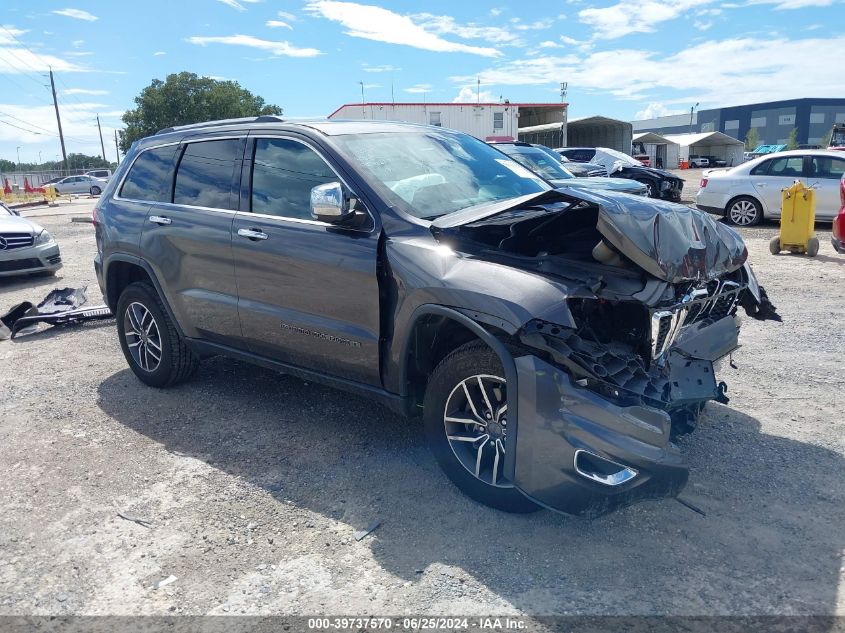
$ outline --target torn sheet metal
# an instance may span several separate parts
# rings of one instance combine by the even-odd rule
[[[83,307],[87,300],[86,294],[87,286],[79,288],[73,288],[53,289],[36,307],[30,302],[23,302],[12,307],[4,316],[0,317],[0,340],[13,338],[22,331],[38,323],[57,325],[112,318],[111,310],[105,305]]]

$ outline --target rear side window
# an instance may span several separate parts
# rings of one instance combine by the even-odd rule
[[[173,164],[177,146],[173,145],[148,150],[140,154],[131,167],[121,188],[120,196],[128,199],[157,202],[170,202],[173,178]]]
[[[812,156],[810,177],[814,177],[824,179],[840,180],[845,172],[845,159],[829,157]]]
[[[295,141],[284,139],[256,139],[252,184],[252,197],[251,208],[252,212],[298,219],[313,219],[310,213],[310,195],[312,187],[340,180],[323,159],[306,145]]]
[[[235,161],[238,155],[241,142],[240,138],[222,140],[197,142],[188,144],[184,152],[178,167],[175,184],[173,202],[177,204],[233,210],[232,185]]]

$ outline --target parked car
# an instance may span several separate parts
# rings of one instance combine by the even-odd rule
[[[831,238],[834,249],[841,254],[845,254],[845,174],[840,181],[840,201],[841,207],[833,223],[832,238]]]
[[[530,144],[521,142],[493,142],[492,145],[537,175],[543,178],[556,187],[573,187],[594,190],[606,190],[635,195],[647,195],[647,188],[641,183],[627,179],[602,177],[596,178],[576,178],[560,161],[557,154],[551,149],[552,154]]]
[[[845,157],[841,152],[822,150],[794,150],[772,154],[767,154],[727,170],[708,173],[700,182],[700,187],[696,197],[696,206],[702,210],[724,216],[733,224],[743,226],[756,225],[765,218],[779,218],[781,213],[781,201],[782,191],[798,179],[816,190],[816,219],[830,221],[837,215],[840,207],[840,180],[845,170]]]
[[[86,171],[84,175],[104,180],[107,182],[112,176],[112,171],[109,169],[95,169],[97,170]]]
[[[368,396],[408,416],[421,416],[431,450],[448,477],[471,498],[506,511],[529,512],[543,506],[566,512],[598,514],[644,498],[677,495],[688,478],[688,466],[672,437],[690,430],[706,401],[726,398],[714,379],[713,362],[737,347],[739,305],[756,318],[778,318],[746,261],[747,251],[739,233],[695,209],[640,197],[570,188],[556,189],[496,149],[471,136],[443,128],[379,121],[285,121],[275,115],[171,128],[134,143],[95,209],[96,274],[105,298],[116,317],[116,333],[130,369],[144,384],[163,388],[189,379],[204,356],[226,355]]]
[[[708,161],[710,167],[722,168],[727,166],[727,162],[725,159],[719,158],[715,156],[710,155],[705,157]]]
[[[704,156],[696,155],[690,155],[688,159],[689,167],[692,168],[705,168],[710,166],[710,162],[708,157]]]
[[[0,202],[0,277],[32,273],[54,273],[62,266],[59,247],[47,231],[34,221],[19,215],[4,204]]]
[[[99,178],[95,178],[87,175],[78,175],[64,178],[53,184],[58,194],[86,193],[95,196],[100,195],[107,185],[107,181]]]
[[[558,150],[552,150],[557,152],[568,171],[577,177],[581,178],[592,177],[608,177],[608,170],[602,165],[588,162],[584,163],[571,161],[566,157],[560,154]]]
[[[684,181],[667,171],[644,166],[627,154],[608,148],[563,148],[556,150],[571,160],[577,162],[594,162],[603,165],[610,176],[635,180],[647,186],[649,197],[666,199],[680,202]]]

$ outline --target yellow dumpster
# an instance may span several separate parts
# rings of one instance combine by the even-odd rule
[[[819,242],[814,232],[815,212],[815,191],[796,180],[791,187],[783,189],[779,235],[775,236],[770,242],[770,250],[773,255],[785,250],[794,253],[805,253],[812,257],[817,256],[819,249]]]

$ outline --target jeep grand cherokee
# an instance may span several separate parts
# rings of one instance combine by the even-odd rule
[[[117,321],[119,341],[131,370],[147,385],[164,388],[191,377],[202,357],[223,354],[372,397],[406,416],[421,415],[431,449],[448,477],[471,498],[507,511],[526,512],[542,506],[571,513],[598,514],[643,498],[677,495],[689,474],[673,436],[690,430],[707,400],[726,400],[712,365],[737,347],[739,306],[756,318],[777,317],[746,261],[747,251],[738,233],[694,209],[646,198],[570,189],[557,190],[500,152],[471,136],[439,128],[387,122],[288,122],[272,116],[170,128],[134,144],[95,210],[97,278]]]

